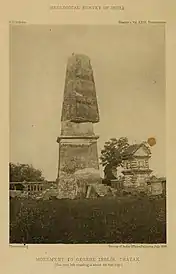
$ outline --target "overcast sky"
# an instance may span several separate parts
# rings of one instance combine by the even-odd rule
[[[73,52],[85,54],[90,57],[93,69],[95,81],[100,114],[100,122],[95,125],[95,131],[100,137],[98,143],[98,150],[102,149],[105,141],[112,137],[127,136],[131,142],[139,142],[145,140],[149,137],[155,137],[157,141],[156,145],[152,149],[151,167],[160,176],[165,175],[165,104],[164,29],[163,25],[128,25],[106,26],[39,26],[14,26],[10,38],[10,48],[11,54],[10,65],[11,69],[10,132],[10,160],[14,162],[29,163],[42,170],[47,179],[53,180],[57,177],[58,155],[58,145],[55,140],[60,133],[60,121],[67,59]]]

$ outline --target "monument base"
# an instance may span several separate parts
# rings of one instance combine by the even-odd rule
[[[98,157],[97,146],[97,142],[98,136],[62,136],[58,138],[59,146],[59,168],[57,181],[58,183],[58,198],[69,198],[86,197],[87,187],[91,184],[97,184],[101,183],[101,179],[99,170]]]

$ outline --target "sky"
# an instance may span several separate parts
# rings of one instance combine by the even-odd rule
[[[95,133],[100,136],[98,143],[99,156],[105,142],[111,138],[128,137],[131,143],[140,142],[152,137],[156,138],[156,144],[152,149],[152,156],[150,166],[158,176],[166,176],[166,152],[165,105],[165,44],[164,25],[156,25],[76,25],[37,25],[13,26],[10,35],[10,161],[31,164],[36,168],[41,169],[47,180],[56,180],[58,169],[59,148],[56,139],[60,135],[61,117],[66,68],[68,58],[73,52],[88,55],[91,60],[94,76],[100,116],[100,122],[94,125]],[[103,169],[100,167],[101,175]]]

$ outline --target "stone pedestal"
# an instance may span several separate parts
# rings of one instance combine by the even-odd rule
[[[84,188],[86,189],[87,184],[91,183],[92,178],[94,179],[94,183],[96,182],[100,182],[100,174],[98,180],[97,179],[99,173],[99,169],[97,147],[97,142],[98,136],[83,136],[61,136],[58,138],[59,148],[59,160],[58,179],[59,197],[65,197],[76,196],[79,191],[79,186],[81,183],[85,185]],[[78,177],[79,171],[84,171],[81,173]],[[96,179],[94,174],[96,173]]]

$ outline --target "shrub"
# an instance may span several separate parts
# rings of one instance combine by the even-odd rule
[[[73,200],[66,199],[64,200],[51,200],[45,201],[11,199],[10,204],[10,242],[13,243],[96,243],[166,243],[166,205],[164,197],[159,199],[144,197],[127,197],[109,198]]]

